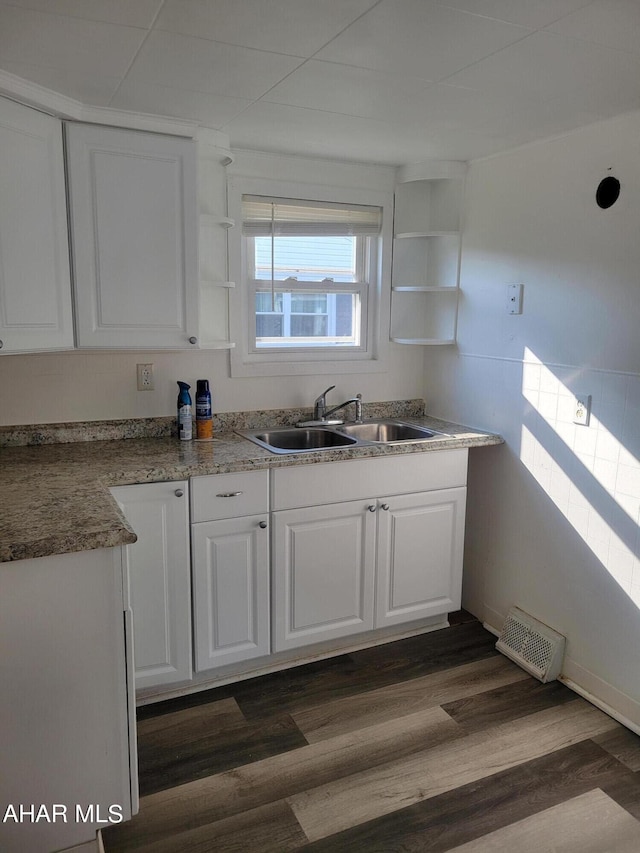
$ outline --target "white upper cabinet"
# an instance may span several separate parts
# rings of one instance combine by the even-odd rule
[[[191,140],[148,133],[72,123],[67,125],[67,166],[75,292],[77,345],[81,348],[173,349],[198,347],[198,208],[196,178],[196,145]]]
[[[0,335],[2,353],[73,348],[73,330],[61,123],[56,119],[8,100],[0,99]]]

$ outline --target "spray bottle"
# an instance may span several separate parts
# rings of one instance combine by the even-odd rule
[[[180,440],[192,440],[192,400],[189,393],[190,385],[179,380],[178,383],[180,390],[177,401],[177,413],[178,433]]]
[[[196,418],[195,425],[195,438],[199,441],[211,441],[213,437],[212,406],[208,380],[199,380],[197,382],[197,387],[195,401]]]

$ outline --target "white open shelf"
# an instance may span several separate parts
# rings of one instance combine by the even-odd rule
[[[465,164],[453,161],[440,161],[405,167],[399,171],[395,197],[394,244],[392,281],[391,340],[404,344],[439,345],[455,343],[456,338],[461,240],[460,223]]]

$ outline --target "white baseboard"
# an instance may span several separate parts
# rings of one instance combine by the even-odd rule
[[[567,686],[626,727],[640,736],[640,703],[617,689],[569,658],[565,658],[562,673],[558,679]]]
[[[635,733],[640,735],[640,702],[625,694],[574,661],[570,657],[565,657],[561,674],[557,679],[592,704]],[[496,636],[500,636],[500,630],[496,628],[494,624],[503,624],[505,617],[489,608],[485,608],[485,612],[490,620],[483,623],[484,628]]]

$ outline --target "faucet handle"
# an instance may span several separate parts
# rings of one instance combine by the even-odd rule
[[[333,385],[332,385],[316,398],[315,403],[324,403],[326,402],[325,398],[327,393],[332,390],[337,386]]]
[[[314,420],[320,420],[324,419],[326,408],[326,394],[330,391],[336,387],[333,385],[328,388],[321,394],[317,397],[314,403]]]

